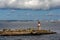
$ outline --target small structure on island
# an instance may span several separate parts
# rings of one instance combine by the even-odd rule
[[[41,24],[39,20],[38,22],[38,26],[37,24],[38,30],[41,30]]]

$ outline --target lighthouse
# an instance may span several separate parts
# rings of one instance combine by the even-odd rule
[[[41,24],[39,20],[38,22],[38,26],[37,24],[38,30],[41,30]]]

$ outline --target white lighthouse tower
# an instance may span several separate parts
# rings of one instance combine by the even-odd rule
[[[38,30],[41,30],[41,24],[39,20],[38,22],[38,26],[37,24]]]

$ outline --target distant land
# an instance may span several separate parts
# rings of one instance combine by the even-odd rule
[[[37,21],[46,22],[60,22],[59,20],[0,20],[0,22],[15,22],[19,21],[20,22],[25,22],[34,21],[37,22],[35,21],[39,22]]]

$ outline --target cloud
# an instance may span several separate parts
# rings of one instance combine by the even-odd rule
[[[60,8],[60,0],[0,0],[0,8],[12,8],[25,9],[43,9],[41,10],[51,9]]]

